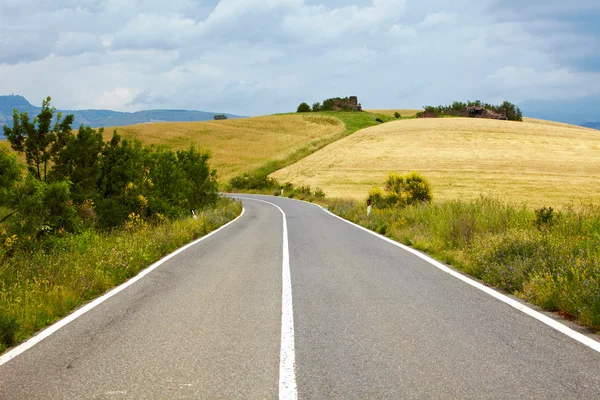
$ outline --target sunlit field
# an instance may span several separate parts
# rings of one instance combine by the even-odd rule
[[[180,123],[158,123],[134,125],[117,128],[118,133],[124,137],[139,139],[143,144],[165,146],[176,150],[189,147],[193,143],[198,147],[208,149],[212,152],[211,167],[217,169],[219,180],[224,181],[238,174],[255,169],[270,160],[279,159],[317,139],[326,138],[344,131],[345,125],[337,118],[321,115],[279,115],[240,119],[215,121]],[[105,128],[105,141],[111,137],[114,128]]]
[[[563,124],[537,121],[517,122],[461,118],[443,119],[417,119],[396,121],[362,130],[329,146],[294,164],[271,175],[283,182],[320,187],[331,197],[365,198],[370,187],[381,185],[390,171],[403,173],[416,170],[431,181],[435,200],[468,199],[489,195],[508,202],[525,203],[529,206],[561,206],[571,204],[591,203],[600,204],[600,131]]]
[[[396,112],[398,112],[401,116],[402,117],[412,117],[416,116],[417,113],[423,111],[422,109],[391,109],[387,110],[366,110],[366,111],[377,114],[381,114],[389,116],[394,117]]]

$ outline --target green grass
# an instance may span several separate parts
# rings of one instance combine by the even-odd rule
[[[16,249],[13,255],[0,258],[0,353],[7,347],[17,344],[70,312],[75,308],[134,276],[147,266],[185,244],[223,225],[241,213],[241,205],[223,198],[217,208],[199,213],[197,220],[189,219],[161,223],[155,226],[136,223],[130,224],[128,229],[106,233],[100,233],[92,230],[76,235],[68,235],[62,238],[52,236],[40,245],[30,244],[28,251]],[[18,240],[25,241],[25,237]]]
[[[351,200],[330,200],[325,203],[331,211],[342,217],[422,251],[466,273],[550,311],[558,311],[564,316],[575,318],[582,325],[600,332],[600,208],[592,206],[553,212],[553,216],[545,223],[532,211],[524,207],[502,203],[496,200],[484,197],[471,201],[452,201],[436,204],[424,204],[398,209],[374,210],[368,218],[364,203]]]

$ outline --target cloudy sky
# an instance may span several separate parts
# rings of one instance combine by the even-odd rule
[[[0,0],[0,94],[22,94],[36,106],[49,94],[57,107],[73,109],[102,108],[126,111],[155,108],[180,108],[254,115],[293,111],[301,101],[316,102],[328,97],[357,95],[365,108],[414,108],[457,100],[511,101],[600,99],[600,1],[596,0],[276,0],[55,0]]]

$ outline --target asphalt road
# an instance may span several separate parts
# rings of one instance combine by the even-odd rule
[[[420,258],[332,216],[316,206],[283,198],[243,195],[277,204],[286,215],[293,308],[295,372],[298,399],[452,399],[483,398],[600,399],[600,354],[569,337],[444,272]],[[164,263],[150,274],[0,367],[0,399],[131,399],[224,398],[272,399],[279,396],[282,313],[282,263],[285,271],[282,213],[271,204],[249,199],[243,201],[246,213],[236,222]]]

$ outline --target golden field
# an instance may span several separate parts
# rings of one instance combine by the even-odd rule
[[[396,112],[400,113],[401,117],[415,117],[418,112],[422,112],[424,110],[410,109],[390,109],[388,110],[365,110],[365,111],[376,114],[381,114],[386,115],[392,117],[394,117],[395,112]]]
[[[309,144],[315,140],[329,137],[344,132],[345,125],[337,118],[320,115],[276,115],[242,119],[181,123],[156,123],[117,127],[117,131],[122,137],[137,139],[147,145],[165,146],[175,150],[187,148],[193,143],[198,147],[211,150],[212,156],[209,165],[217,170],[220,181],[224,182],[232,177],[259,167],[271,160],[283,158],[290,153]],[[105,128],[104,139],[109,140],[115,128]]]
[[[321,188],[331,197],[365,198],[370,187],[381,186],[390,171],[404,173],[416,170],[430,180],[436,200],[476,198],[481,195],[490,195],[509,202],[525,203],[529,206],[562,206],[568,204],[592,203],[600,204],[600,131],[563,124],[543,123],[539,121],[517,122],[462,118],[400,120],[365,129],[334,143],[294,164],[271,175],[281,181]]]

